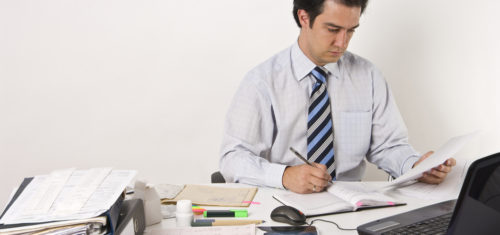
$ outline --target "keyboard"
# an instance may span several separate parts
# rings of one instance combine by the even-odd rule
[[[445,234],[451,219],[453,213],[450,213],[415,223],[402,227],[382,233],[383,235],[408,234],[431,234],[438,235]]]

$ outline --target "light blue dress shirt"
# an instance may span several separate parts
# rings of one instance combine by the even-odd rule
[[[244,79],[234,97],[227,114],[221,149],[220,170],[226,181],[281,188],[283,172],[287,166],[303,164],[289,149],[291,146],[307,157],[307,119],[310,94],[315,81],[310,72],[317,66],[310,61],[296,43],[272,57],[249,72]],[[337,180],[360,181],[364,173],[366,159],[393,176],[397,177],[409,170],[420,156],[408,143],[407,130],[388,86],[381,73],[367,60],[349,52],[345,53],[337,63],[331,63],[324,66],[328,71],[327,86],[331,101],[334,136],[334,145]]]

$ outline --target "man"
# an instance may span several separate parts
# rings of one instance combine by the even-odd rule
[[[348,44],[359,24],[359,20],[368,0],[294,0],[293,12],[296,22],[301,29],[297,42],[250,71],[241,84],[228,111],[221,153],[220,170],[227,181],[282,188],[301,193],[322,192],[332,179],[354,181],[361,180],[365,167],[365,158],[393,176],[398,177],[433,153],[430,151],[421,157],[408,143],[407,131],[387,84],[379,71],[368,61],[347,51]],[[428,183],[441,183],[456,161],[451,158],[419,179]],[[312,165],[305,164],[290,151],[290,146],[298,150]]]

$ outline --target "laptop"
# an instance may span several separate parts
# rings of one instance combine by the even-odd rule
[[[357,229],[358,233],[363,235],[382,234],[450,234],[456,235],[467,234],[499,234],[500,228],[500,152],[492,155],[479,159],[472,163],[468,171],[457,200],[446,201],[381,219],[361,225]]]

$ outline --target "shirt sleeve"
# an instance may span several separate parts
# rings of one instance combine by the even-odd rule
[[[408,136],[407,129],[401,116],[388,85],[380,72],[375,68],[372,73],[373,83],[373,98],[372,137],[367,159],[394,177],[398,177],[408,171],[419,158],[419,154],[414,150],[408,142]]]
[[[273,116],[272,103],[270,98],[266,93],[266,85],[262,82],[259,83],[255,76],[250,73],[243,81],[234,97],[227,114],[224,130],[219,163],[221,172],[227,182],[235,182],[280,188],[283,188],[282,182],[282,178],[286,165],[272,163],[269,161],[271,148],[276,130],[275,122]]]

